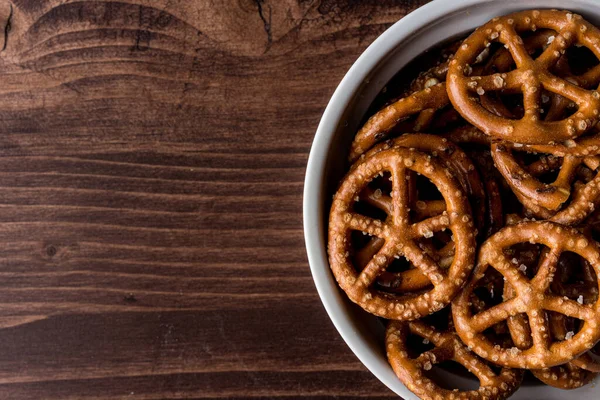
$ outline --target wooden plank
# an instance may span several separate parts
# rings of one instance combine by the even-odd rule
[[[136,0],[110,1],[0,0],[0,253],[0,399],[154,399],[391,398],[395,397],[362,366],[339,337],[321,306],[307,266],[302,233],[301,207],[304,170],[316,126],[333,90],[358,55],[387,27],[427,0],[347,1],[248,0],[234,1]]]

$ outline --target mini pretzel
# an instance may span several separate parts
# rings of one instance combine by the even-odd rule
[[[367,158],[378,152],[394,147],[413,148],[437,156],[457,179],[470,200],[472,210],[477,210],[474,214],[477,229],[482,232],[485,222],[486,192],[475,167],[464,152],[446,139],[437,136],[425,134],[405,134],[393,140],[380,144],[365,154]],[[401,292],[420,290],[430,285],[430,281],[417,268],[394,274],[384,272],[378,277],[377,284],[386,288],[386,291]],[[437,216],[446,211],[445,200],[420,201],[409,189],[409,204],[417,220]],[[429,247],[424,243],[418,243],[422,250],[443,268],[448,268],[452,263],[454,255],[454,242],[450,242],[439,250]],[[360,201],[364,201],[382,210],[388,215],[392,214],[391,197],[366,188],[360,196]],[[356,252],[355,259],[359,267],[363,268],[374,255],[380,250],[384,243],[383,239],[375,237],[365,247]]]
[[[551,222],[524,222],[519,224],[507,226],[487,240],[480,249],[478,263],[473,277],[454,301],[452,310],[456,329],[461,338],[469,346],[480,356],[500,365],[518,368],[540,369],[564,363],[592,348],[600,338],[600,301],[593,304],[583,304],[547,292],[553,279],[559,257],[562,252],[568,251],[578,254],[590,263],[594,269],[596,276],[600,275],[600,249],[597,244],[576,231]],[[473,316],[469,304],[469,298],[478,281],[483,278],[489,266],[502,273],[507,283],[516,291],[516,296]],[[517,348],[505,349],[497,347],[482,333],[488,328],[501,321],[526,312],[532,329],[533,346],[523,351]],[[537,273],[533,279],[527,280],[517,266],[510,261],[503,250],[517,244],[526,242],[542,244],[550,249],[542,253]],[[583,320],[584,324],[581,329],[571,340],[552,343],[548,335],[549,327],[545,311],[552,311]]]
[[[475,250],[475,241],[469,204],[458,183],[437,160],[423,153],[403,148],[394,148],[379,152],[358,162],[344,179],[334,198],[330,215],[328,248],[331,268],[340,286],[352,300],[371,313],[385,318],[403,320],[415,319],[439,310],[448,304],[463,285],[473,266]],[[391,263],[395,256],[403,256],[432,282],[433,288],[417,295],[398,295],[386,293],[373,289],[372,285]],[[406,176],[409,171],[419,173],[429,179],[438,189],[446,202],[446,212],[413,224],[409,218]],[[378,175],[384,172],[391,172],[392,190],[391,195],[392,213],[385,222],[357,214],[353,209],[353,205],[363,188]],[[453,234],[455,255],[452,264],[447,270],[443,269],[417,245],[416,240],[445,229],[450,229]],[[359,273],[352,263],[350,233],[354,230],[385,239],[385,244]]]
[[[580,44],[589,48],[596,56],[600,56],[600,31],[577,15],[566,12],[550,10],[533,10],[520,12],[494,19],[481,27],[465,40],[450,64],[447,79],[447,87],[450,100],[463,117],[489,135],[514,142],[533,144],[546,144],[550,141],[560,142],[574,138],[584,133],[597,122],[600,105],[600,94],[596,91],[589,91],[551,73],[550,69],[554,66],[566,48],[574,44]],[[491,41],[499,41],[507,46],[517,66],[515,70],[505,73],[482,76],[468,76],[469,66]],[[501,91],[508,93],[522,92],[525,111],[523,119],[514,120],[501,117],[489,111],[471,98],[473,93],[482,94],[488,91]],[[560,121],[550,122],[540,120],[541,93],[543,89],[558,94],[576,103],[579,111],[573,116]],[[558,33],[555,39],[536,60],[529,55],[519,34],[540,28],[552,29]]]
[[[479,230],[483,229],[485,217],[485,209],[486,195],[484,187],[479,174],[475,166],[466,154],[458,146],[444,138],[435,135],[425,134],[405,134],[393,140],[379,145],[369,151],[366,155],[367,157],[380,151],[393,147],[398,147],[411,148],[438,157],[457,180],[469,198],[476,226]],[[425,203],[421,202],[418,204],[411,204],[411,209],[426,216],[433,216],[444,211],[444,209],[439,210],[435,208],[439,203],[435,204],[431,202]],[[435,215],[430,213],[435,211]]]
[[[349,158],[351,162],[355,161],[375,144],[380,141],[386,138],[391,130],[401,121],[411,116],[430,109],[437,110],[441,109],[449,104],[448,97],[446,91],[445,84],[441,83],[427,88],[419,92],[407,96],[384,108],[371,117],[359,131],[356,135],[352,144]]]
[[[573,389],[581,387],[590,382],[597,374],[580,366],[584,365],[589,368],[593,368],[596,366],[590,356],[585,353],[581,356],[565,364],[546,368],[531,370],[532,374],[541,381],[548,385],[562,389]],[[516,346],[521,349],[526,349],[531,347],[532,343],[531,334],[531,330],[523,315],[516,315],[509,318],[509,325],[511,336]],[[550,317],[550,330],[554,337],[559,340],[571,340],[566,338],[567,333],[566,329],[561,329],[556,320],[558,318],[564,318],[564,315],[555,315]]]
[[[522,380],[523,372],[518,370],[503,368],[499,374],[495,373],[485,362],[468,349],[453,332],[439,332],[434,328],[420,321],[406,322],[391,321],[386,331],[386,345],[388,359],[394,371],[403,384],[410,390],[422,399],[431,400],[466,399],[473,400],[482,399],[493,400],[506,399],[517,390]],[[432,369],[433,365],[452,360],[462,365],[478,378],[480,385],[478,389],[469,391],[450,390],[442,388],[426,376],[426,372]],[[410,334],[417,335],[433,344],[434,348],[421,354],[416,358],[410,358],[407,339]]]
[[[558,167],[558,159],[554,157],[544,158],[541,162],[530,165],[527,170],[521,167],[510,151],[514,149],[514,145],[507,142],[501,144],[497,143],[492,144],[492,154],[497,167],[519,200],[534,216],[567,225],[577,224],[584,220],[595,208],[600,198],[600,173],[591,173],[592,177],[587,183],[576,182],[573,189],[571,189],[575,175],[579,172],[582,165],[595,171],[600,164],[600,158],[596,157],[581,158],[568,155],[563,158],[558,176],[552,184],[544,184],[536,177]]]
[[[487,157],[479,152],[469,152],[469,156],[475,164],[481,175],[486,176],[483,180],[486,196],[486,210],[483,237],[487,238],[497,231],[503,226],[504,220],[500,188],[496,179],[495,180],[491,157]],[[489,147],[491,143],[490,138],[473,126],[469,125],[457,128],[442,136],[459,145],[465,144],[468,145],[474,144]]]
[[[596,373],[580,368],[570,361],[569,363],[539,370],[531,370],[532,374],[538,379],[544,383],[550,386],[565,390],[576,389],[586,385],[592,381],[597,375]]]
[[[573,189],[568,204],[564,205],[562,209],[557,212],[546,209],[532,202],[528,202],[526,198],[521,198],[523,203],[535,216],[566,225],[574,225],[580,223],[594,211],[600,199],[600,170],[599,172],[590,172],[591,178],[588,182],[583,183],[578,181],[574,182]],[[590,171],[586,168],[596,171],[600,164],[600,159],[596,157],[585,157],[580,167],[581,168],[585,165],[586,171]]]
[[[501,144],[497,143],[493,143],[491,147],[491,153],[498,169],[510,186],[513,191],[522,202],[524,197],[528,202],[552,211],[557,211],[563,203],[567,201],[570,195],[571,184],[575,175],[576,168],[578,167],[582,160],[572,156],[566,156],[563,160],[559,174],[555,181],[549,184],[543,183],[519,165],[512,153],[513,148],[510,143]]]
[[[567,326],[569,322],[564,315],[554,315],[550,317],[551,331],[559,340],[565,340],[568,336],[569,332],[573,332],[573,329],[568,329]],[[587,352],[568,363],[587,371],[598,373],[600,371],[600,362],[594,360],[594,358]]]

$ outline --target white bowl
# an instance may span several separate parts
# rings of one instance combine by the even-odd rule
[[[351,303],[339,288],[329,268],[326,248],[327,242],[327,219],[332,196],[347,167],[346,158],[350,144],[368,107],[386,83],[406,64],[424,51],[452,37],[465,34],[494,17],[523,9],[544,8],[568,9],[581,14],[589,21],[598,25],[600,21],[600,0],[435,0],[409,14],[386,31],[361,55],[345,76],[332,97],[319,124],[311,150],[306,173],[303,206],[305,239],[309,261],[314,281],[323,304],[337,330],[361,362],[379,379],[392,390],[405,399],[418,400],[396,377],[387,362],[383,342],[383,326],[377,319]],[[600,389],[593,383],[582,388],[570,391],[559,390],[531,381],[524,384],[511,399],[580,400],[600,399]],[[453,382],[469,386],[468,381],[458,376],[447,376],[444,372],[445,378],[452,378]]]

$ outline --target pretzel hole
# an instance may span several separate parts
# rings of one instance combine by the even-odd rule
[[[375,190],[379,189],[383,195],[389,196],[392,190],[391,173],[388,171],[383,171],[369,182],[368,186],[371,190],[375,191]]]
[[[523,95],[521,92],[512,93],[501,91],[486,91],[476,99],[488,112],[502,118],[513,120],[519,120],[524,116]]]
[[[584,46],[579,45],[575,45],[568,48],[565,53],[568,64],[570,70],[573,75],[578,76],[582,75],[590,70],[596,66],[600,63],[597,56],[588,48]]]
[[[518,92],[516,93],[501,93],[500,99],[506,108],[510,111],[511,115],[509,119],[518,120],[524,117],[524,112],[523,93]]]
[[[549,319],[552,337],[555,342],[561,342],[570,340],[581,331],[584,321],[574,318],[567,317],[558,313],[550,311],[546,311]]]
[[[542,109],[540,117],[549,122],[562,120],[570,117],[578,112],[579,107],[573,100],[566,97],[559,93],[553,91],[544,87],[541,96],[541,103]]]
[[[411,333],[409,333],[406,339],[406,350],[408,354],[411,359],[416,359],[422,354],[435,348],[435,345],[428,340],[418,335]]]
[[[461,391],[475,391],[479,389],[480,383],[477,377],[461,364],[452,360],[447,360],[432,366],[431,370],[424,370],[423,374],[441,388],[450,391],[457,389]]]
[[[562,162],[562,158],[544,154],[521,151],[516,151],[514,148],[512,152],[516,160],[523,168],[525,170],[539,181],[543,183],[550,184],[556,181],[559,173]]]
[[[563,252],[560,257],[558,262],[556,275],[551,286],[552,292],[557,295],[562,296],[582,304],[586,304],[595,303],[598,298],[598,280],[595,271],[585,259],[579,255],[573,252]]]
[[[426,176],[418,175],[416,179],[416,186],[418,194],[418,200],[443,200],[443,196],[439,190]]]
[[[383,241],[379,240],[374,237],[359,231],[351,231],[350,236],[353,264],[358,274],[368,263],[383,245]]]
[[[537,272],[540,258],[544,251],[547,247],[540,244],[524,243],[518,243],[503,250],[513,267],[519,270],[522,275],[527,279],[532,279]]]

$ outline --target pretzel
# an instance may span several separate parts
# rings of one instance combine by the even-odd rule
[[[494,137],[520,143],[535,144],[546,144],[550,141],[562,142],[581,135],[597,122],[600,105],[600,94],[596,91],[586,90],[549,72],[566,48],[574,44],[587,46],[596,56],[600,55],[600,31],[576,14],[552,10],[533,10],[520,12],[494,19],[479,28],[465,40],[450,63],[447,79],[448,95],[453,105],[462,116],[485,133]],[[468,65],[474,62],[476,57],[491,41],[499,41],[507,46],[518,68],[509,72],[484,76],[467,76],[469,71]],[[523,92],[524,117],[518,120],[513,120],[495,115],[471,99],[471,93],[483,94],[487,91],[501,91],[505,93]],[[539,112],[542,88],[560,95],[576,103],[579,111],[573,116],[560,121],[550,122],[540,120]],[[519,34],[540,28],[551,29],[559,33],[555,39],[536,60],[529,55]]]
[[[582,167],[587,169],[583,170],[588,172],[588,179],[592,179],[586,182],[575,181],[573,188],[568,204],[564,205],[561,210],[557,212],[546,209],[533,202],[529,202],[526,198],[521,198],[522,202],[535,216],[566,225],[575,225],[581,222],[591,214],[595,209],[600,199],[600,172],[591,172],[590,169],[596,171],[600,164],[600,158],[594,157],[585,157],[582,161],[577,172],[579,176]],[[587,174],[581,174],[582,177]]]
[[[575,389],[584,386],[598,375],[594,372],[581,368],[577,363],[577,359],[561,365],[545,368],[531,370],[532,374],[538,379],[547,385],[563,389]],[[531,340],[531,331],[528,324],[523,315],[517,315],[510,318],[510,323],[509,323],[511,335],[517,347],[523,349],[527,349],[532,345]],[[554,335],[561,340],[565,339],[566,331],[563,335]],[[579,359],[586,356],[584,353]],[[556,327],[552,323],[551,328]]]
[[[573,360],[565,364],[551,367],[531,370],[532,374],[541,381],[548,385],[562,389],[573,389],[581,387],[589,383],[589,382],[598,375],[592,370],[599,367],[588,354],[584,354]],[[523,315],[516,315],[509,318],[509,327],[512,339],[517,347],[521,349],[526,349],[532,347],[531,330]],[[564,319],[564,315],[552,315],[550,318],[550,330],[555,339],[560,340],[569,340],[567,331],[557,319]]]
[[[406,320],[415,319],[439,310],[448,304],[461,288],[473,267],[475,251],[475,242],[472,219],[468,202],[458,183],[436,159],[423,153],[403,148],[394,148],[381,151],[358,162],[344,179],[334,198],[330,214],[328,246],[330,265],[338,283],[351,300],[373,314],[390,319]],[[405,175],[409,171],[419,173],[430,180],[438,189],[446,202],[446,212],[417,223],[410,223]],[[431,282],[433,289],[414,295],[384,293],[371,287],[378,276],[387,269],[395,256],[403,256]],[[358,214],[353,209],[353,205],[363,188],[383,171],[391,172],[392,184],[391,200],[392,213],[385,222]],[[416,240],[445,229],[450,229],[453,234],[455,255],[452,264],[447,270],[443,269],[417,245]],[[358,274],[350,256],[352,248],[349,236],[352,230],[360,231],[384,239],[386,243]]]
[[[490,236],[501,228],[504,220],[500,189],[497,181],[494,177],[494,169],[492,163],[482,154],[478,152],[469,152],[469,156],[475,164],[481,175],[486,177],[483,182],[485,188],[486,210],[483,237],[486,238]],[[478,145],[488,148],[491,143],[489,137],[473,126],[469,125],[457,128],[441,136],[459,145]]]
[[[512,153],[514,145],[506,142],[501,144],[497,143],[492,144],[492,155],[497,167],[519,200],[534,216],[567,225],[575,225],[584,220],[595,208],[600,199],[600,172],[589,172],[590,178],[589,182],[582,183],[577,180],[573,186],[573,182],[583,166],[595,171],[600,164],[600,157],[589,157],[583,158],[566,155],[563,159],[559,168],[559,174],[553,183],[547,184],[539,181],[537,177],[551,170],[558,168],[558,159],[554,157],[542,158],[540,162],[531,164],[527,169],[521,167]]]
[[[550,222],[524,222],[506,227],[485,242],[480,249],[478,263],[473,277],[453,302],[453,315],[457,332],[466,344],[472,348],[480,356],[500,365],[518,368],[540,369],[564,363],[592,348],[600,338],[600,302],[588,305],[580,304],[576,301],[564,298],[548,292],[560,254],[569,251],[577,254],[589,261],[598,277],[600,270],[600,249],[597,244],[576,231]],[[507,282],[516,292],[516,296],[473,316],[469,306],[469,298],[477,282],[485,276],[486,271],[490,266],[502,274]],[[483,333],[488,327],[521,313],[527,313],[532,327],[533,346],[522,351],[516,347],[508,349],[496,347]],[[512,264],[503,250],[517,244],[528,242],[546,245],[550,250],[542,253],[538,270],[536,276],[530,280],[526,279],[517,265]],[[549,338],[546,311],[552,311],[583,320],[583,328],[568,341],[552,343]]]
[[[574,178],[576,169],[583,160],[572,156],[566,156],[563,160],[559,174],[555,181],[549,184],[543,183],[519,165],[512,153],[514,147],[509,143],[500,144],[494,142],[491,146],[491,153],[497,167],[519,199],[547,209],[551,211],[557,211],[565,201],[569,200],[571,184]],[[548,172],[543,170],[533,171],[534,172]]]
[[[534,376],[545,384],[561,389],[576,389],[586,385],[592,381],[598,374],[578,367],[572,362],[570,362],[565,364],[539,370],[533,370],[531,371]]]
[[[550,317],[551,332],[560,340],[564,340],[569,334],[569,332],[573,333],[573,321],[568,321],[564,315],[554,315]],[[587,371],[598,373],[600,372],[600,362],[596,361],[589,353],[591,352],[586,352],[568,363]],[[570,329],[566,326],[570,324],[571,325]]]
[[[361,155],[371,148],[376,143],[386,138],[391,130],[401,121],[411,116],[430,109],[437,110],[441,109],[448,105],[449,101],[446,92],[445,84],[441,83],[427,88],[411,95],[403,98],[384,108],[371,117],[369,119],[356,135],[352,144],[349,159],[352,162],[356,161]]]
[[[379,145],[369,151],[366,155],[367,157],[380,151],[393,147],[411,148],[438,157],[457,180],[468,197],[470,202],[475,224],[478,230],[483,229],[485,219],[486,193],[479,174],[475,166],[466,154],[458,146],[444,138],[435,135],[425,134],[406,134],[387,142]],[[425,217],[435,216],[445,210],[443,202],[415,202],[410,205],[415,212]],[[390,200],[382,198],[382,202]]]
[[[397,376],[408,389],[424,400],[468,399],[472,400],[481,399],[495,400],[507,398],[519,388],[524,372],[514,369],[504,368],[497,374],[481,359],[468,349],[453,332],[441,332],[421,321],[405,322],[391,321],[386,331],[386,344],[388,360]],[[455,361],[469,370],[479,381],[479,389],[469,391],[449,390],[439,386],[426,375],[427,371],[431,370],[433,365],[450,360]],[[434,348],[421,354],[416,358],[410,358],[407,338],[411,333],[431,342]]]

